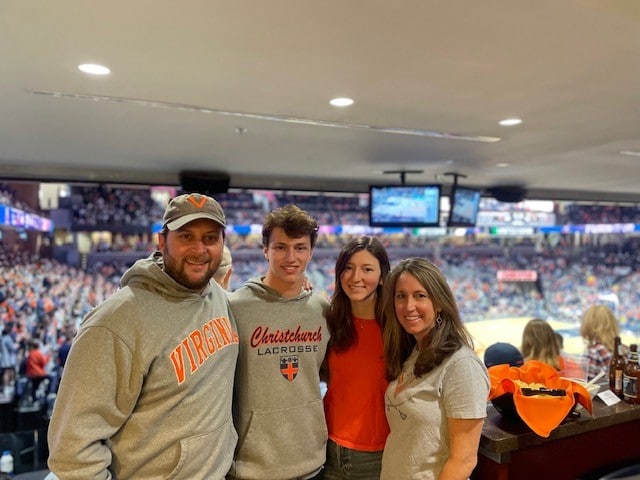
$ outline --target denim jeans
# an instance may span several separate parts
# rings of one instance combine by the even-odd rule
[[[379,480],[381,468],[382,451],[376,452],[367,452],[354,450],[337,445],[334,441],[329,440],[327,444],[327,457],[324,472],[324,480],[346,480],[350,479],[359,480]]]

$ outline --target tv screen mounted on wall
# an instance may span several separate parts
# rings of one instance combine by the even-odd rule
[[[437,184],[421,185],[372,185],[369,189],[369,209],[370,225],[376,227],[430,227],[439,226],[440,214],[440,204],[441,186]]]
[[[447,226],[472,227],[476,225],[478,215],[481,196],[481,190],[467,187],[458,186],[453,187],[450,198],[450,208],[449,217],[447,222]]]

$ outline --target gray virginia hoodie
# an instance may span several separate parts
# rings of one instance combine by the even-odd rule
[[[284,298],[275,290],[267,286],[258,278],[253,278],[229,297],[232,311],[237,323],[241,343],[236,376],[234,407],[234,419],[239,436],[235,459],[230,473],[234,478],[245,479],[270,480],[303,476],[320,468],[324,464],[327,433],[319,381],[319,370],[324,357],[329,337],[324,314],[328,303],[322,296],[305,291],[293,299]]]
[[[201,294],[181,285],[163,272],[161,254],[157,253],[135,263],[123,276],[120,289],[87,315],[72,346],[55,404],[48,435],[50,452],[49,467],[60,479],[223,479],[230,467],[237,436],[231,418],[232,388],[238,349],[238,338],[235,323],[229,312],[226,293],[212,280]]]

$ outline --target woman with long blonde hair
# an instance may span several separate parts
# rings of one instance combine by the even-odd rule
[[[613,355],[615,337],[620,335],[620,327],[613,311],[605,305],[599,304],[590,307],[584,312],[580,329],[581,336],[586,340],[587,344],[586,359],[587,357],[587,380],[592,379],[602,371],[608,372],[610,362]]]

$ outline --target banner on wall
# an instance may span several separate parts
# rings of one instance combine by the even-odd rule
[[[0,225],[18,229],[31,230],[43,232],[47,233],[53,231],[53,224],[50,219],[26,212],[16,208],[4,205],[0,205]]]

